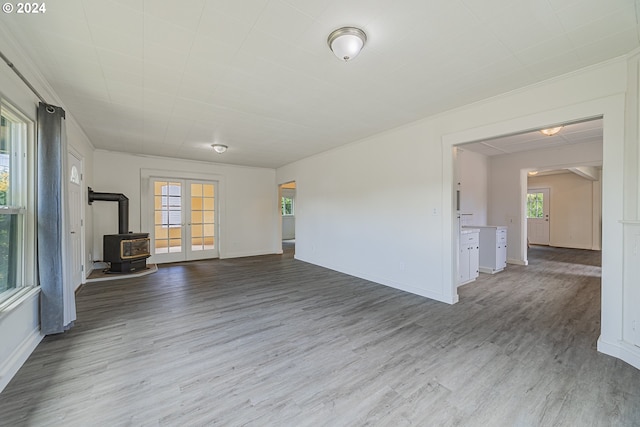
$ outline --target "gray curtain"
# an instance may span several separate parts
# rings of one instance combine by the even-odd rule
[[[67,168],[67,147],[65,125],[65,112],[62,108],[40,103],[38,107],[37,124],[37,223],[38,276],[41,290],[40,309],[41,332],[46,335],[64,332],[72,326],[75,319],[75,298],[72,284],[69,278],[69,270],[67,263],[70,241],[68,234],[69,230]]]

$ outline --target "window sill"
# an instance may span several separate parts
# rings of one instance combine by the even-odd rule
[[[24,287],[17,290],[10,296],[5,300],[0,303],[0,319],[12,311],[23,303],[28,299],[33,297],[34,295],[38,295],[40,291],[40,288],[35,286],[28,287]]]

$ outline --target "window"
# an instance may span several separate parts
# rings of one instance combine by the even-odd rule
[[[163,181],[154,181],[155,243],[155,253],[162,253],[179,252],[182,248],[182,184],[179,182]]]
[[[293,198],[289,197],[282,197],[281,203],[282,209],[282,215],[285,216],[290,216],[294,215],[294,202]]]
[[[544,207],[543,193],[527,193],[527,218],[543,218],[544,214],[543,205]]]
[[[30,187],[27,172],[27,155],[30,142],[30,123],[18,113],[5,104],[0,102],[0,302],[8,298],[25,285],[25,268],[29,265],[33,265],[33,260],[27,262],[27,252],[33,246],[25,236],[32,235],[33,226],[29,227],[27,223],[32,215],[27,215],[27,208],[30,199],[29,192]]]
[[[164,228],[174,228],[181,227],[182,220],[181,211],[181,187],[180,183],[166,182],[168,183],[156,183],[161,189],[159,197],[161,201],[161,223]]]

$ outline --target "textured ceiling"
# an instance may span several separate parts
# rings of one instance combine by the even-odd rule
[[[39,15],[0,14],[0,22],[26,51],[97,148],[120,151],[257,166],[276,167],[424,117],[628,53],[640,45],[636,0],[321,0],[66,0],[46,3],[47,12]],[[345,25],[360,26],[368,34],[368,42],[360,56],[347,64],[335,59],[325,43],[330,31]],[[209,146],[214,142],[229,145],[227,153],[218,156]]]
[[[602,119],[597,119],[578,123],[566,124],[556,135],[550,136],[546,136],[538,131],[525,132],[519,134],[500,137],[484,141],[480,141],[468,144],[462,145],[462,149],[482,154],[486,156],[491,156],[517,153],[526,151],[537,150],[583,143],[599,142],[603,142],[603,128]]]

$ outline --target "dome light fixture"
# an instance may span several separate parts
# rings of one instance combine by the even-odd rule
[[[363,30],[355,27],[343,27],[333,31],[328,37],[327,42],[333,53],[341,60],[346,62],[356,57],[360,52],[367,40],[367,37]]]
[[[211,144],[212,147],[216,153],[221,154],[227,151],[228,147],[228,146],[221,144]]]
[[[564,126],[560,126],[556,127],[545,129],[540,130],[541,133],[546,136],[553,136],[557,134],[563,127]]]

